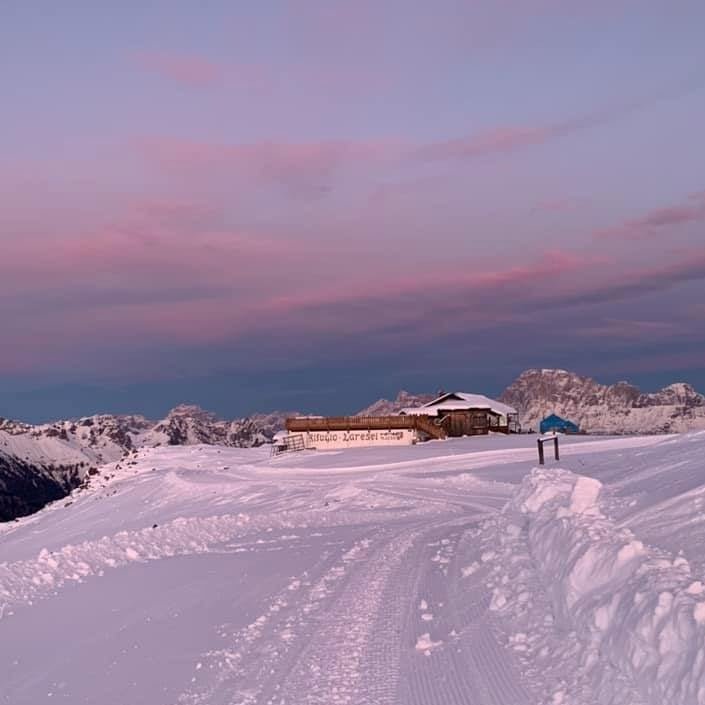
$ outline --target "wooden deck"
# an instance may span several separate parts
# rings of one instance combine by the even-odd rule
[[[445,420],[425,415],[412,415],[406,416],[397,415],[369,417],[359,416],[325,417],[318,418],[294,417],[286,419],[286,428],[288,432],[305,432],[371,430],[382,430],[409,429],[419,431],[433,438],[446,438],[448,434]]]

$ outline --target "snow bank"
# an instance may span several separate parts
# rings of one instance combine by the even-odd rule
[[[602,513],[600,501],[601,486],[599,481],[558,469],[536,469],[524,479],[508,508],[509,520],[523,524],[528,542],[528,549],[553,607],[555,626],[560,630],[574,632],[581,648],[581,666],[598,679],[606,662],[635,686],[646,702],[661,705],[705,704],[705,587],[691,575],[690,566],[686,560],[646,546],[629,531],[618,526]],[[495,600],[495,609],[504,607]]]

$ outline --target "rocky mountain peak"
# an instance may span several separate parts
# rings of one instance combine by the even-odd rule
[[[29,432],[32,428],[32,425],[19,421],[0,417],[0,430],[12,435],[17,435]]]
[[[681,405],[689,408],[705,406],[705,396],[697,392],[690,384],[679,382],[667,386],[657,392],[649,395],[653,404],[674,405]]]
[[[358,413],[357,416],[383,416],[396,414],[402,409],[406,407],[419,406],[436,398],[437,394],[425,393],[411,393],[405,390],[401,390],[393,401],[383,398],[378,400]]]
[[[600,433],[652,433],[685,431],[694,428],[705,428],[705,398],[686,383],[674,383],[655,393],[642,393],[639,388],[624,380],[612,385],[603,385],[592,379],[565,370],[543,369],[532,369],[524,372],[505,390],[500,399],[518,409],[523,428],[537,430],[540,420],[550,413],[555,413],[579,424],[584,431]]]
[[[217,421],[217,417],[214,413],[207,411],[195,404],[182,403],[170,410],[167,415],[166,419],[188,417],[186,418],[196,419],[207,422],[212,422]]]

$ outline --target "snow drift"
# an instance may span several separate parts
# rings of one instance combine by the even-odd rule
[[[629,530],[621,528],[603,514],[600,501],[601,487],[600,481],[559,469],[535,469],[525,478],[508,507],[507,515],[526,530],[529,551],[552,604],[556,628],[575,633],[580,646],[581,666],[597,680],[603,681],[608,677],[604,670],[606,664],[620,672],[648,702],[654,705],[682,705],[686,703],[705,704],[705,586],[691,575],[691,568],[687,560],[644,545]],[[558,693],[554,702],[567,702],[570,693]],[[609,702],[623,701],[615,690],[609,697]]]

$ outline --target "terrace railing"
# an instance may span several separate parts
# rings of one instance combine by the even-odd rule
[[[289,432],[342,431],[365,430],[387,430],[408,429],[421,431],[434,438],[444,438],[448,435],[443,420],[427,415],[391,415],[389,416],[351,416],[311,418],[301,417],[294,417],[286,419],[286,428]]]

